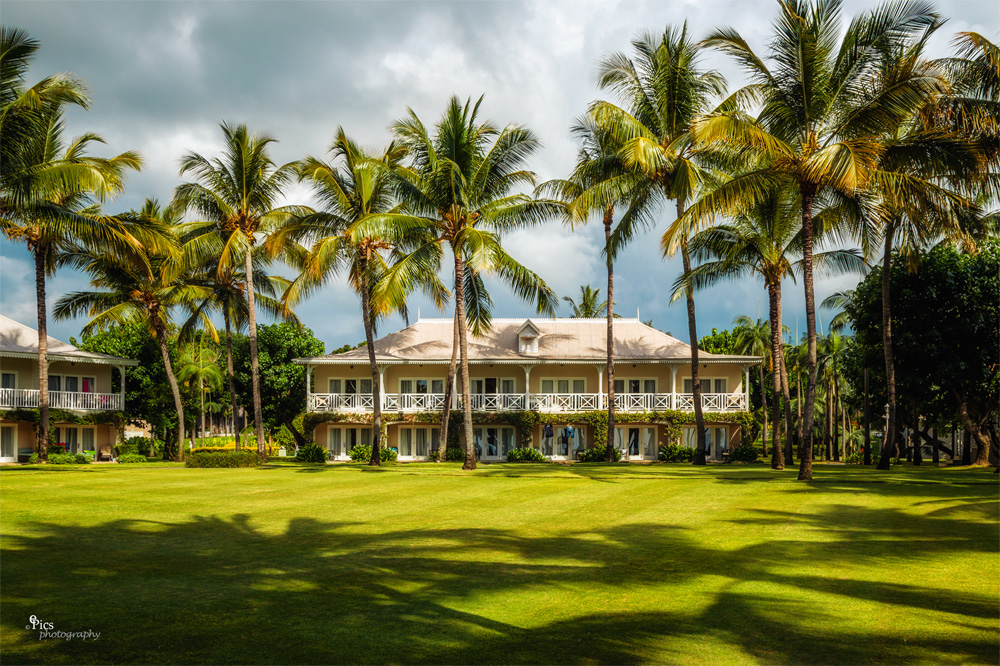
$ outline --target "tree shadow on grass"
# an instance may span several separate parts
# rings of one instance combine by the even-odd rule
[[[3,537],[4,595],[0,617],[6,663],[595,663],[759,661],[769,663],[910,663],[918,661],[991,662],[996,658],[996,632],[984,629],[998,614],[997,598],[940,587],[846,576],[842,570],[856,560],[908,553],[931,562],[942,553],[988,552],[996,543],[984,518],[915,515],[897,510],[836,506],[809,515],[769,511],[735,522],[766,530],[794,524],[798,538],[779,538],[733,549],[699,540],[692,529],[656,524],[620,525],[583,531],[555,526],[543,534],[484,528],[397,529],[390,525],[293,518],[280,530],[258,528],[248,515],[198,516],[179,522],[117,520],[86,527],[47,522],[31,523],[23,534]],[[870,613],[917,612],[924,626],[910,634],[893,625],[881,633],[862,632],[845,621],[859,602]],[[39,640],[23,628],[31,614],[55,624],[56,630],[102,631],[99,641]],[[931,633],[929,623],[940,621],[944,612],[956,628]],[[821,567],[803,572],[803,562],[823,562],[838,570],[832,576]],[[964,638],[954,636],[960,621],[972,623]]]

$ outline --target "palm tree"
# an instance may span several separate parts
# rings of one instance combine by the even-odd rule
[[[595,124],[611,138],[624,165],[644,177],[629,188],[630,202],[609,243],[613,253],[623,247],[638,233],[654,224],[656,212],[668,201],[674,202],[678,219],[682,217],[686,206],[714,178],[697,160],[690,130],[696,118],[712,109],[710,100],[725,93],[725,80],[718,72],[700,69],[698,47],[688,34],[686,24],[681,29],[667,28],[660,37],[648,33],[633,40],[634,59],[620,52],[604,58],[599,65],[599,86],[617,93],[625,108],[602,100],[592,104],[589,113]],[[694,295],[687,293],[687,304],[695,417],[698,442],[695,464],[705,464],[705,432],[702,408]],[[691,269],[687,234],[675,234],[663,244],[665,254],[673,255],[679,243],[685,273]]]
[[[46,278],[53,276],[63,254],[74,241],[104,246],[107,251],[134,254],[139,248],[140,229],[129,230],[121,220],[101,215],[96,204],[124,189],[127,170],[141,168],[141,157],[132,150],[112,158],[100,158],[86,155],[91,143],[104,143],[100,136],[89,133],[68,141],[64,137],[63,110],[68,105],[87,106],[88,102],[82,82],[69,75],[59,75],[47,78],[26,91],[23,86],[24,75],[39,44],[20,30],[2,27],[0,31],[0,227],[8,240],[25,244],[34,259],[38,337],[39,425],[37,429],[37,446],[40,459],[47,460],[49,417],[46,292]]]
[[[459,363],[464,416],[463,431],[467,454],[463,469],[476,468],[476,456],[473,442],[468,350],[467,289],[472,286],[481,291],[479,303],[487,303],[481,275],[488,272],[509,285],[522,300],[535,302],[538,313],[553,313],[557,297],[541,278],[511,257],[501,245],[500,234],[541,222],[562,212],[561,203],[516,193],[517,187],[536,185],[535,174],[524,169],[527,160],[540,146],[533,132],[514,123],[501,130],[478,118],[482,97],[474,105],[453,96],[432,137],[414,111],[394,125],[394,132],[408,152],[411,163],[409,168],[396,171],[398,193],[405,211],[378,216],[375,220],[382,228],[422,226],[432,239],[416,247],[391,268],[375,290],[390,308],[401,307],[397,295],[407,293],[424,273],[429,258],[442,255],[441,246],[450,248],[454,263],[454,287]]]
[[[802,225],[803,281],[806,311],[807,379],[804,412],[804,443],[798,478],[812,479],[812,439],[817,371],[813,252],[814,238],[814,208],[820,200],[850,199],[870,185],[885,132],[943,89],[941,78],[924,71],[902,71],[891,84],[876,73],[893,46],[937,23],[939,17],[926,3],[903,0],[890,1],[858,16],[843,30],[839,0],[782,0],[774,23],[767,57],[761,58],[734,28],[716,29],[703,43],[731,55],[749,75],[752,81],[735,95],[756,103],[761,110],[755,119],[735,109],[708,115],[696,121],[693,133],[695,141],[739,157],[751,167],[714,189],[689,208],[686,218],[674,223],[683,229],[699,226],[719,215],[729,215],[757,204],[776,188],[788,187],[797,192]]]
[[[608,301],[599,301],[600,297],[600,289],[594,289],[587,285],[581,285],[580,290],[580,300],[578,304],[573,298],[567,296],[561,299],[569,304],[572,312],[571,318],[598,318],[602,316],[606,316],[608,305]]]
[[[766,392],[764,377],[765,369],[776,375],[771,355],[773,344],[773,338],[770,321],[758,319],[756,321],[745,315],[738,315],[733,322],[734,326],[733,330],[736,353],[746,355],[763,357],[763,362],[758,366],[761,397],[761,405],[763,417],[762,441],[764,454],[768,451],[767,441],[768,422]],[[779,446],[775,437],[772,458],[772,468],[777,469],[783,468]]]
[[[190,382],[197,381],[200,406],[201,439],[204,440],[206,429],[206,391],[220,391],[223,383],[223,375],[217,364],[218,358],[218,352],[212,347],[203,347],[203,336],[199,336],[198,345],[190,344],[182,351],[179,361],[180,366],[177,372],[177,380],[183,382]]]
[[[243,258],[251,359],[251,369],[254,415],[258,452],[261,457],[266,457],[261,408],[256,316],[256,300],[252,249],[260,236],[267,236],[304,210],[299,206],[277,206],[286,186],[295,178],[296,168],[294,163],[276,166],[269,154],[268,146],[276,140],[268,135],[249,132],[245,125],[231,126],[224,122],[221,126],[225,142],[221,157],[210,160],[197,153],[188,154],[181,158],[180,176],[191,173],[198,182],[181,184],[175,191],[175,203],[186,211],[195,211],[203,222],[198,230],[193,230],[185,240],[189,243],[203,238],[206,243],[214,235],[221,234],[223,241],[218,270],[221,277],[232,271],[238,260]]]
[[[695,235],[690,244],[691,255],[701,263],[675,282],[674,301],[683,294],[683,288],[689,283],[697,290],[725,280],[737,280],[753,274],[763,279],[769,300],[770,341],[767,355],[772,374],[772,388],[775,399],[772,438],[772,468],[779,469],[792,462],[791,427],[792,422],[790,391],[782,337],[788,330],[782,320],[782,282],[787,277],[794,277],[796,271],[801,271],[801,262],[794,260],[801,251],[801,221],[796,213],[794,192],[777,191],[756,206],[735,216],[731,224],[708,228]],[[866,265],[854,249],[823,252],[814,255],[814,265],[829,272],[862,271]],[[778,450],[778,429],[783,398],[784,407],[785,443],[784,464]],[[774,368],[773,359],[777,359],[778,365]]]
[[[405,153],[398,144],[392,143],[379,155],[369,155],[347,136],[343,128],[338,128],[332,148],[333,162],[329,163],[315,157],[308,157],[299,165],[300,177],[311,183],[323,210],[305,215],[273,234],[268,245],[278,249],[286,247],[292,242],[307,242],[309,246],[301,247],[296,264],[303,272],[291,285],[283,298],[293,301],[323,284],[342,270],[346,272],[350,286],[360,298],[372,379],[373,416],[371,465],[380,466],[381,408],[381,387],[374,342],[376,322],[391,311],[385,304],[387,295],[394,303],[404,304],[408,293],[376,293],[376,288],[388,270],[390,260],[399,256],[399,250],[426,244],[426,231],[422,225],[390,227],[370,223],[377,216],[395,212],[398,208],[394,197],[392,173]],[[429,250],[420,257],[422,271],[413,280],[397,283],[397,287],[422,286],[441,306],[449,295],[435,274],[440,262],[437,245],[429,244]]]
[[[836,291],[821,302],[821,308],[833,310],[837,310],[837,312],[831,320],[828,327],[829,331],[842,334],[851,324],[850,316],[847,311],[847,307],[851,304],[854,298],[855,291],[851,289]]]
[[[189,282],[209,289],[209,296],[195,303],[185,304],[192,314],[179,331],[181,339],[187,339],[198,324],[217,338],[217,333],[209,314],[222,312],[226,347],[226,374],[231,401],[234,437],[237,449],[241,448],[241,433],[236,424],[236,410],[239,404],[235,386],[232,347],[233,330],[239,331],[245,328],[249,319],[249,310],[246,293],[245,267],[240,265],[220,266],[225,239],[222,234],[206,235],[197,238],[185,248],[184,254],[190,261]],[[264,270],[269,258],[259,245],[251,251],[254,268],[255,305],[276,320],[298,321],[288,304],[283,304],[279,299],[291,282],[285,278],[269,274]],[[184,238],[186,229],[193,225],[180,225],[179,235]],[[194,223],[195,229],[201,225]]]
[[[132,258],[99,248],[71,247],[65,255],[68,263],[90,274],[93,291],[80,291],[68,293],[59,299],[54,308],[55,318],[62,319],[85,314],[91,318],[81,331],[85,335],[117,325],[145,324],[158,342],[178,418],[178,425],[174,460],[183,460],[184,411],[178,383],[171,361],[168,340],[168,330],[172,310],[177,306],[207,294],[203,288],[186,284],[183,274],[183,258],[170,228],[176,224],[177,212],[170,208],[162,209],[157,201],[147,199],[141,209],[124,215],[151,231],[159,231],[162,235],[161,243],[151,247],[144,262],[135,262]]]

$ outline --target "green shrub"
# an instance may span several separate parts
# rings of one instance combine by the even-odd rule
[[[847,464],[859,465],[864,463],[864,455],[863,450],[857,450],[849,454],[844,458],[844,462]]]
[[[189,452],[185,457],[185,466],[196,468],[230,468],[257,467],[261,464],[261,460],[256,451],[241,450],[241,451],[206,452]]]
[[[117,463],[143,463],[147,462],[147,458],[144,454],[134,453],[127,453],[117,457]]]
[[[465,460],[465,455],[459,446],[452,446],[446,449],[446,461],[451,462],[461,462]],[[438,461],[438,450],[436,449],[429,452],[429,460],[434,462]]]
[[[606,453],[606,447],[599,447],[583,450],[578,455],[578,461],[584,463],[596,463],[605,461]],[[618,448],[613,448],[613,462],[620,462],[621,458],[621,452]]]
[[[744,444],[731,449],[727,462],[734,463],[732,462],[753,463],[758,461],[759,451],[755,446],[748,444]]]
[[[295,458],[296,461],[310,463],[325,463],[327,459],[327,450],[316,444],[308,444],[300,448]]]
[[[29,464],[37,464],[39,460],[39,456],[37,452],[35,452],[30,456],[27,462]]]
[[[372,453],[370,446],[358,444],[353,447],[349,453],[351,460],[357,462],[370,462]],[[390,448],[380,447],[380,462],[396,461],[398,456],[397,451]]]
[[[547,462],[547,459],[537,450],[533,448],[515,448],[506,455],[506,462]]]
[[[75,460],[77,464],[89,464],[93,458],[85,453],[78,453],[74,454]]]
[[[294,449],[296,442],[294,437],[289,429],[283,425],[273,435],[274,445],[277,447],[283,447],[287,449]]]
[[[57,465],[61,464],[85,464],[88,462],[82,454],[71,454],[55,453],[48,456],[48,460],[49,464]],[[79,461],[78,457],[83,459],[82,463]]]
[[[695,448],[673,444],[659,446],[658,455],[659,460],[672,463],[685,462],[692,462],[695,457]]]

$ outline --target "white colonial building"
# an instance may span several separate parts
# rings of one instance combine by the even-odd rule
[[[607,410],[606,346],[607,332],[605,319],[493,319],[490,331],[480,337],[469,335],[469,349],[472,411],[479,417],[473,428],[476,449],[482,461],[502,460],[512,448],[531,446],[553,460],[574,460],[580,450],[594,446],[592,428],[559,416]],[[656,460],[659,444],[664,443],[664,424],[638,415],[671,410],[694,411],[688,345],[635,319],[615,320],[615,439],[627,460]],[[405,414],[440,412],[445,401],[445,384],[452,351],[453,323],[450,319],[423,319],[374,343],[381,388],[381,408],[388,418],[388,446],[397,448],[401,460],[425,460],[437,441],[438,428],[432,423],[410,423]],[[354,443],[369,444],[371,433],[363,418],[374,406],[368,351],[363,347],[343,353],[295,360],[307,367],[307,411],[312,415],[337,415],[315,429],[316,442],[326,446],[334,459],[345,459]],[[700,354],[703,406],[712,456],[718,458],[740,435],[730,416],[748,408],[748,371],[763,359],[756,357]],[[537,411],[542,420],[529,435],[491,415],[522,411]],[[696,438],[693,426],[684,426],[682,441],[691,446]],[[452,398],[451,409],[462,409],[458,392]]]

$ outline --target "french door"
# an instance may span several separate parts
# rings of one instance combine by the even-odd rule
[[[398,434],[397,454],[400,460],[419,459],[425,459],[429,456],[431,445],[437,442],[439,432],[439,428],[419,427],[399,427]]]
[[[2,425],[0,428],[0,462],[17,462],[17,425]]]
[[[655,460],[658,456],[658,451],[655,427],[641,426],[616,426],[615,431],[615,446],[622,454],[623,460]]]
[[[498,461],[505,460],[508,453],[515,448],[514,427],[490,426],[488,427],[477,427],[473,429],[475,450],[477,458],[486,461]]]
[[[331,427],[328,431],[328,439],[327,448],[331,457],[336,460],[348,460],[351,449],[358,444],[371,446],[371,437],[372,433],[370,427]]]
[[[541,448],[542,454],[554,460],[569,460],[577,458],[580,452],[586,449],[588,444],[588,434],[586,426],[575,426],[564,425],[552,427],[552,436],[545,436],[546,430],[545,426],[541,426]]]

